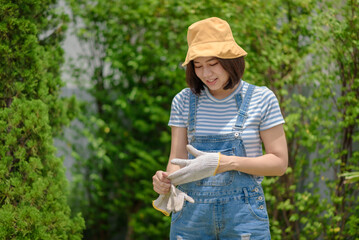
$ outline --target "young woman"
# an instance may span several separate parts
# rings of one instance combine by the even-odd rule
[[[268,216],[261,182],[264,176],[281,176],[286,172],[288,159],[286,139],[282,125],[284,121],[275,95],[268,88],[255,86],[241,80],[245,66],[244,58],[247,54],[234,40],[230,27],[226,21],[218,18],[210,18],[192,24],[188,29],[188,50],[186,59],[183,65],[186,66],[186,79],[189,87],[177,94],[173,100],[169,125],[172,131],[171,151],[166,172],[157,171],[153,178],[154,190],[161,195],[153,203],[154,207],[167,215],[172,212],[170,239],[270,239]],[[267,153],[263,155],[262,142]]]

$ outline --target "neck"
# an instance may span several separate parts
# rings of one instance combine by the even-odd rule
[[[227,97],[236,90],[240,83],[240,82],[236,84],[233,88],[225,90],[223,89],[218,90],[214,91],[209,90],[209,91],[214,98],[215,96],[215,98],[220,100],[225,98]]]

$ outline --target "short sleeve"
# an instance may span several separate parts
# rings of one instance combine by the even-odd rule
[[[271,90],[266,87],[261,87],[263,88],[261,112],[260,131],[266,130],[276,126],[285,122],[280,109],[277,97],[275,95]]]
[[[170,119],[168,124],[169,126],[182,127],[187,127],[188,118],[188,114],[189,98],[190,90],[191,89],[188,88],[184,89],[175,96],[172,101],[171,108]]]

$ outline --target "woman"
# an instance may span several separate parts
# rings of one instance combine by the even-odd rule
[[[171,151],[166,172],[157,171],[153,178],[154,190],[161,195],[153,204],[155,208],[166,214],[172,212],[171,239],[270,239],[268,216],[261,183],[263,176],[281,176],[286,172],[288,160],[286,140],[283,125],[284,121],[275,95],[267,87],[258,87],[241,80],[245,67],[244,58],[247,54],[234,40],[230,27],[226,21],[218,18],[209,18],[192,24],[188,29],[188,50],[186,59],[183,64],[186,68],[186,79],[189,87],[177,94],[173,100],[169,125],[171,126],[172,136]],[[262,154],[262,142],[264,145],[266,154]]]

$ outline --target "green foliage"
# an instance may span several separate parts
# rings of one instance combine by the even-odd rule
[[[351,239],[358,235],[358,198],[357,183],[344,185],[344,172],[358,171],[359,150],[355,147],[358,141],[359,88],[358,75],[358,1],[323,1],[317,0],[295,1],[280,0],[268,1],[166,1],[146,0],[139,2],[134,0],[92,1],[69,1],[76,21],[80,18],[77,36],[90,50],[89,56],[84,56],[87,69],[75,66],[74,75],[81,82],[88,78],[90,87],[86,89],[92,95],[95,105],[92,109],[84,102],[80,119],[84,126],[83,136],[88,140],[88,145],[83,149],[74,144],[74,156],[77,160],[74,187],[76,193],[74,203],[83,213],[87,223],[86,239],[110,239],[122,236],[127,239],[167,239],[170,221],[152,208],[151,201],[157,197],[152,188],[151,176],[159,169],[164,169],[167,164],[170,144],[170,132],[167,126],[171,101],[175,94],[185,87],[184,70],[180,65],[186,54],[186,29],[192,22],[215,15],[228,21],[238,43],[248,52],[244,80],[253,83],[270,87],[278,97],[286,121],[285,128],[287,136],[289,153],[289,167],[286,176],[266,178],[263,182],[270,216],[272,239]]]
[[[59,92],[62,85],[59,68],[63,61],[63,52],[60,46],[63,33],[66,16],[56,12],[53,1],[28,1],[17,3],[0,0],[0,139],[0,239],[81,239],[84,221],[80,215],[71,218],[71,212],[67,202],[67,184],[61,159],[55,156],[56,150],[53,145],[53,136],[59,134],[63,125],[69,123],[76,111],[76,106],[74,98],[66,99],[59,99]]]
[[[0,202],[1,206],[0,213],[0,239],[80,239],[83,222],[82,218],[78,216],[73,219],[69,218],[70,213],[65,192],[67,186],[61,159],[55,157],[47,106],[40,100],[28,100],[15,98],[10,107],[3,109],[0,113],[1,124],[0,131],[0,137],[2,142],[0,150],[1,155],[0,174]]]
[[[359,172],[347,172],[340,175],[343,176],[344,176],[346,181],[346,183],[350,183],[359,182]]]

